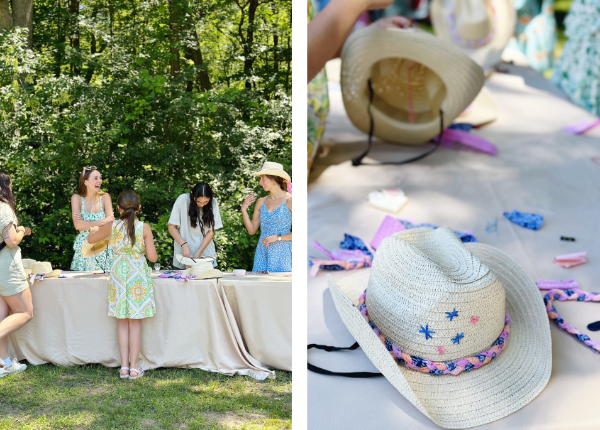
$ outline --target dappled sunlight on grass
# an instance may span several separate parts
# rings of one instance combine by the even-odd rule
[[[291,373],[277,371],[277,380],[257,381],[249,377],[237,376],[233,377],[192,369],[160,369],[148,372],[137,381],[119,380],[117,370],[94,365],[65,368],[49,365],[31,366],[22,374],[0,380],[0,398],[5,400],[0,405],[0,430],[25,429],[135,429],[155,428],[196,429],[282,429],[291,428],[291,404],[292,396]]]

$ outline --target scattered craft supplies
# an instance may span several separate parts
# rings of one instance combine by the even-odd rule
[[[177,281],[183,282],[187,282],[191,279],[196,278],[196,276],[194,275],[184,276],[183,273],[185,271],[181,270],[183,271],[166,271],[157,276],[163,278],[173,278]]]
[[[393,213],[398,213],[408,200],[406,196],[402,190],[397,188],[391,189],[383,189],[375,191],[369,193],[368,200],[370,205],[376,208]]]
[[[543,298],[547,313],[549,318],[556,323],[561,329],[566,331],[571,334],[587,346],[591,348],[596,352],[600,352],[600,344],[592,340],[586,335],[582,333],[562,318],[553,305],[553,300],[566,301],[571,301],[600,302],[600,294],[593,292],[587,293],[579,289],[579,285],[572,279],[568,281],[554,280],[538,280],[537,285],[540,290],[548,290]]]
[[[416,228],[425,227],[436,229],[439,227],[437,226],[425,223],[415,224],[412,220],[406,219],[396,219],[388,215],[384,219],[370,244],[373,249],[377,249],[381,243],[382,240],[400,231]],[[460,238],[463,243],[472,242],[477,242],[477,240],[471,231],[464,232],[454,231],[455,234]]]
[[[438,227],[434,225],[424,223],[416,224],[412,220],[406,219],[396,219],[388,214],[384,219],[373,239],[370,246],[365,241],[358,237],[346,234],[344,239],[340,244],[340,249],[334,250],[331,253],[316,241],[313,241],[313,248],[326,254],[328,259],[317,258],[313,257],[309,259],[311,268],[310,275],[314,277],[320,269],[333,270],[351,270],[371,266],[375,251],[380,245],[382,240],[400,231],[423,227],[437,229]],[[463,243],[472,242],[477,242],[477,240],[471,231],[465,232],[453,231]]]
[[[582,264],[587,262],[586,256],[586,252],[579,252],[575,253],[567,254],[556,256],[554,258],[555,262],[559,265],[563,267],[568,268]]]
[[[316,241],[313,241],[313,248],[324,253],[330,258],[328,259],[310,258],[310,264],[311,266],[310,275],[314,277],[321,268],[329,270],[351,270],[363,267],[370,267],[373,259],[374,250],[366,244],[366,242],[355,236],[345,234],[345,238],[340,244],[340,248],[330,252]]]
[[[543,215],[524,212],[520,212],[513,209],[513,212],[504,212],[504,216],[512,222],[526,228],[534,230],[538,230],[542,227],[543,221]]]
[[[600,118],[594,118],[596,119],[583,121],[563,127],[562,128],[563,131],[574,135],[582,134],[591,129],[599,125],[600,125]]]

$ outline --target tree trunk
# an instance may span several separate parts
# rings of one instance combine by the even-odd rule
[[[28,48],[32,49],[32,42],[33,24],[32,20],[33,14],[33,0],[11,0],[11,4],[13,20],[13,25],[18,27],[27,28],[28,30]]]
[[[209,75],[203,60],[202,54],[199,43],[196,31],[192,28],[193,36],[195,39],[196,43],[194,47],[188,47],[188,54],[189,58],[193,61],[197,69],[196,74],[196,83],[202,91],[208,91],[212,88]]]
[[[277,34],[273,34],[274,58],[274,70],[276,75],[278,74],[279,70],[278,48],[279,37]]]
[[[249,0],[248,5],[249,5],[248,12],[248,22],[246,31],[246,35],[244,47],[244,73],[247,77],[251,75],[253,68],[254,61],[253,54],[254,32],[254,28],[256,11],[259,5],[259,0]],[[249,91],[252,87],[250,80],[246,80],[245,86]]]
[[[174,78],[179,75],[181,68],[179,51],[180,33],[181,28],[180,23],[181,12],[180,10],[181,6],[179,2],[181,0],[169,0],[170,22],[170,64],[171,74]]]
[[[80,48],[80,34],[78,18],[79,18],[79,12],[80,0],[70,0],[69,10],[70,14],[70,24],[72,25],[71,40],[71,46],[78,52]],[[73,70],[75,76],[79,76],[81,72],[81,68],[80,65],[74,65]]]
[[[12,14],[10,10],[8,0],[0,0],[0,28],[9,28],[13,27],[13,21]]]

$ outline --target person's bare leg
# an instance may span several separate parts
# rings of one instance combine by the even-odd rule
[[[121,367],[130,368],[129,357],[129,319],[118,319],[118,341],[121,360]],[[128,374],[127,370],[121,370],[121,375],[126,375]]]
[[[9,338],[5,337],[0,339],[0,367],[3,367],[5,365],[1,359],[8,358],[8,339]],[[10,314],[10,308],[2,296],[0,296],[0,322],[7,318]]]
[[[138,361],[141,345],[141,320],[137,319],[131,319],[129,325],[129,344],[130,366],[131,369],[138,369]],[[137,373],[130,371],[130,376],[134,377],[139,376]]]
[[[2,297],[3,299],[10,308],[13,313],[0,321],[0,339],[5,340],[7,336],[14,332],[30,321],[33,317],[33,309],[31,292],[29,288],[22,292],[14,295]]]

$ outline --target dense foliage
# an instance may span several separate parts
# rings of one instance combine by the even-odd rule
[[[291,2],[280,1],[174,0],[74,0],[64,1],[36,0],[34,4],[32,48],[28,48],[27,31],[18,27],[0,27],[0,168],[12,174],[19,219],[34,232],[22,243],[23,255],[52,262],[57,267],[68,270],[73,254],[72,246],[77,233],[71,222],[70,197],[76,190],[78,177],[83,166],[96,165],[104,177],[103,189],[115,198],[124,189],[135,189],[142,197],[142,218],[152,226],[161,264],[166,267],[172,254],[172,241],[165,227],[175,198],[201,180],[210,183],[218,199],[224,227],[214,236],[221,268],[250,268],[258,236],[249,236],[243,227],[240,209],[241,200],[249,191],[265,194],[250,174],[266,160],[280,162],[291,173],[291,48]]]

